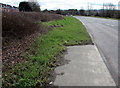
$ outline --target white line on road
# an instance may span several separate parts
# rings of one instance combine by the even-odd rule
[[[111,26],[115,26],[116,25],[106,24],[107,25]]]

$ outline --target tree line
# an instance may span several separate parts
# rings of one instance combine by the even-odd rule
[[[93,7],[88,5],[88,9],[87,10],[81,9],[80,10],[76,9],[60,10],[62,9],[52,10],[48,10],[46,9],[42,11],[44,12],[48,12],[57,14],[66,15],[74,15],[89,16],[95,16],[104,17],[115,18],[120,19],[120,10],[116,9],[116,6],[114,4],[110,3],[104,3],[102,8],[98,10],[94,10],[91,8]],[[20,2],[19,7],[19,11],[31,11],[40,12],[41,11],[40,8],[40,4],[39,6],[38,2],[28,2],[22,1],[24,2]]]
[[[48,12],[53,13],[64,15],[74,15],[89,16],[97,16],[104,17],[115,18],[120,19],[120,10],[118,10],[116,6],[114,4],[110,3],[104,3],[102,8],[98,10],[95,10],[91,8],[89,8],[93,6],[88,6],[88,9],[87,10],[81,9],[80,10],[76,9],[60,10],[62,9],[54,10],[49,10],[45,9],[44,12]]]

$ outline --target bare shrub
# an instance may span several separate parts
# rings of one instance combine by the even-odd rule
[[[8,66],[13,64],[21,62],[23,59],[24,58],[20,55],[24,52],[25,52],[29,51],[29,47],[34,41],[36,37],[41,35],[45,33],[49,30],[49,28],[39,23],[42,21],[48,21],[62,19],[63,17],[59,15],[46,13],[40,12],[39,13],[35,12],[12,12],[8,13],[3,13],[2,18],[3,22],[2,23],[3,28],[2,31],[3,42],[2,51],[3,51],[2,56],[2,60],[4,65],[8,65]],[[12,63],[13,62],[15,63]]]
[[[3,20],[2,25],[3,27],[2,32],[3,40],[3,44],[6,44],[11,41],[15,39],[20,39],[24,38],[24,37],[32,34],[36,32],[37,31],[38,31],[42,34],[46,31],[48,30],[42,25],[35,22],[45,21],[43,22],[48,21],[62,19],[62,16],[53,14],[45,13],[41,12],[37,13],[39,12],[11,12],[9,13],[3,13],[2,20]]]

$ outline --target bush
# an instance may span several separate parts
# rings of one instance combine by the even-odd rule
[[[19,7],[19,11],[32,11],[32,8],[30,6],[28,2],[20,2]]]
[[[32,34],[36,32],[36,31],[40,31],[41,35],[42,34],[47,31],[44,26],[36,23],[37,22],[44,21],[48,21],[61,19],[63,18],[59,15],[52,14],[40,12],[39,13],[35,12],[12,12],[8,13],[3,13],[2,18],[2,22],[3,30],[2,28],[3,44],[4,44],[11,41],[15,39],[20,39],[24,38],[24,37]]]
[[[40,12],[40,5],[36,2],[30,2],[22,1],[24,2],[20,2],[19,7],[19,11],[31,11]]]

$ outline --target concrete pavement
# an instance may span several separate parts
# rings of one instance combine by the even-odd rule
[[[69,60],[70,61],[69,63],[62,66],[57,67],[55,70],[56,74],[59,74],[56,77],[55,82],[54,80],[54,85],[59,86],[115,86],[115,83],[110,74],[104,62],[95,45],[87,45],[83,46],[72,46],[68,47],[68,52],[65,56],[65,60]]]

